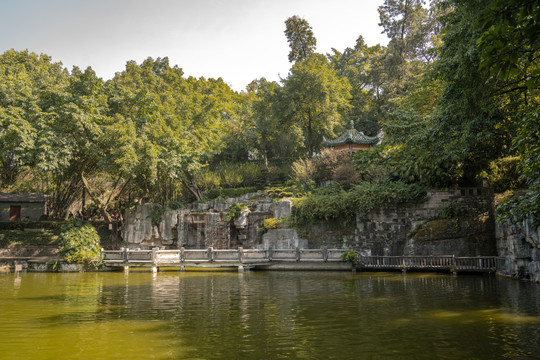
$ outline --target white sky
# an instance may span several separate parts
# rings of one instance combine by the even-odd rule
[[[362,35],[368,45],[387,44],[387,36],[381,34],[377,9],[384,0],[144,0],[0,0],[0,54],[9,49],[22,50],[48,54],[56,61],[61,61],[70,71],[73,65],[85,68],[90,65],[101,78],[108,79],[125,68],[126,61],[135,60],[138,64],[148,57],[169,57],[171,65],[178,65],[188,76],[221,78],[236,91],[244,90],[247,84],[257,78],[265,77],[269,80],[279,80],[279,76],[286,77],[291,65],[288,61],[289,47],[284,33],[285,27],[284,20],[296,14],[309,22],[317,40],[317,51],[324,54],[331,52],[331,47],[341,51],[347,47],[353,47],[358,36]]]

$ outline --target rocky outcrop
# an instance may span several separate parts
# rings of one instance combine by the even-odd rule
[[[519,223],[512,223],[508,222],[497,224],[496,229],[497,248],[500,256],[506,258],[503,274],[508,276],[524,278],[529,278],[531,281],[540,282],[540,226],[534,227],[534,219],[531,217]]]
[[[164,210],[157,205],[151,204],[142,205],[126,212],[122,236],[125,244],[131,248],[148,248],[157,247],[177,248],[181,247],[190,248],[205,248],[212,247],[220,249],[243,247],[248,248],[260,247],[262,239],[258,229],[262,228],[264,219],[273,217],[284,218],[291,214],[292,204],[290,200],[285,200],[275,203],[269,198],[258,193],[250,193],[238,198],[212,200],[206,203],[193,203],[187,209],[175,210],[168,209]],[[227,217],[228,211],[233,204],[244,204],[248,208],[241,211],[240,215],[228,222]],[[156,216],[156,211],[161,217],[157,226],[152,218]],[[278,242],[286,247],[285,242]]]

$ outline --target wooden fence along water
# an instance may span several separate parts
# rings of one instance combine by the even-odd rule
[[[266,250],[254,249],[193,249],[161,250],[155,248],[151,250],[135,250],[131,249],[113,250],[102,250],[103,261],[109,267],[150,266],[157,271],[157,267],[186,266],[233,266],[243,267],[244,265],[259,266],[270,263],[335,263],[342,262],[341,257],[347,250],[341,249],[270,249]],[[498,257],[456,257],[452,255],[432,256],[359,256],[356,268],[360,270],[387,270],[416,271],[420,270],[431,271],[474,272],[493,272],[503,269],[505,264],[505,259]]]

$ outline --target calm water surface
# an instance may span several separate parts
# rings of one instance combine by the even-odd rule
[[[133,273],[106,273],[50,274],[46,273],[0,274],[0,359],[347,359],[540,359],[540,285],[495,277],[430,274],[345,273],[341,272],[274,272],[222,273],[166,272],[157,274]]]

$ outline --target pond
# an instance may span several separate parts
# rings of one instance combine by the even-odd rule
[[[335,359],[527,359],[540,357],[540,285],[492,276],[429,274],[321,272],[256,272],[234,273],[184,272],[133,272],[129,273],[42,273],[0,274],[0,359]]]

